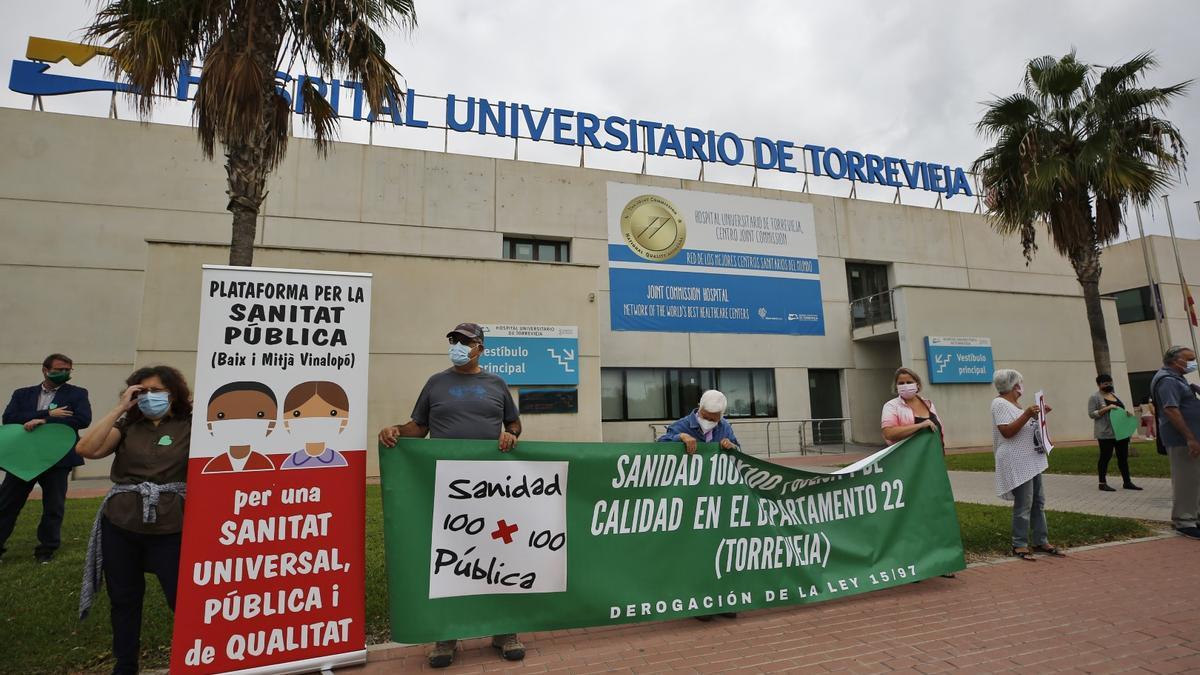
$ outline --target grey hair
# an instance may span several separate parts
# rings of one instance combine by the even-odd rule
[[[1169,364],[1177,359],[1182,352],[1190,350],[1192,348],[1182,345],[1175,345],[1168,348],[1163,357],[1163,364]]]
[[[1023,382],[1023,376],[1018,371],[1010,369],[1000,369],[995,371],[993,378],[993,384],[998,393],[1002,395],[1010,392],[1019,384]]]
[[[727,397],[721,392],[715,389],[706,391],[701,396],[698,407],[701,410],[714,413],[724,413],[727,407]]]

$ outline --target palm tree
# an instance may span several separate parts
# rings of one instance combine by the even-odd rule
[[[1114,240],[1123,229],[1123,205],[1128,201],[1144,206],[1186,168],[1186,145],[1178,129],[1170,122],[1155,116],[1189,88],[1191,80],[1162,88],[1138,86],[1146,73],[1157,65],[1153,53],[1144,53],[1123,64],[1105,68],[1080,63],[1073,52],[1059,59],[1047,55],[1030,61],[1026,66],[1022,92],[990,101],[976,131],[994,143],[974,162],[973,169],[979,175],[992,225],[1003,234],[1019,234],[1027,263],[1037,250],[1035,223],[1044,223],[1054,248],[1071,262],[1083,291],[1097,373],[1112,371],[1099,290],[1101,246]]]
[[[252,265],[257,216],[263,200],[267,175],[278,166],[285,153],[289,135],[290,105],[276,89],[275,71],[298,64],[326,81],[339,72],[359,83],[372,110],[379,110],[386,100],[395,108],[399,72],[387,62],[384,41],[377,31],[389,26],[408,28],[416,25],[413,0],[104,0],[93,24],[85,31],[86,39],[112,48],[111,72],[128,80],[143,119],[152,111],[156,95],[174,91],[181,60],[202,61],[204,66],[195,94],[193,114],[203,154],[210,160],[219,142],[226,157],[228,206],[233,218],[229,264]],[[311,128],[318,153],[325,153],[337,130],[337,114],[311,81],[305,80],[296,95],[303,97],[303,120]]]

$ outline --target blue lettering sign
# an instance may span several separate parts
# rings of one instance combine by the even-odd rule
[[[991,383],[994,372],[992,346],[989,338],[967,337],[938,337],[930,336],[925,338],[927,362],[930,382],[934,384],[969,383]]]
[[[974,196],[964,168],[841,149],[811,144],[799,146],[789,140],[758,136],[747,142],[733,132],[684,126],[557,108],[531,109],[528,104],[500,101],[493,104],[487,99],[446,95],[443,122],[448,129],[462,133],[542,140],[548,136],[556,144],[601,149],[612,152],[624,151],[739,166],[746,158],[748,144],[754,167],[796,173],[794,147],[808,153],[810,171],[816,176],[939,192],[950,198],[957,194]],[[29,60],[13,59],[9,87],[14,92],[37,96],[62,95],[93,91],[129,92],[131,86],[126,82],[78,77],[47,71],[65,67],[59,54],[50,52],[59,47],[30,40]],[[277,91],[297,115],[306,113],[305,93],[327,99],[335,114],[342,115],[342,96],[353,96],[349,117],[356,121],[364,119],[364,90],[358,82],[276,72]],[[417,117],[417,95],[410,88],[405,93],[388,91],[378,110],[367,110],[365,117],[370,122],[386,120],[393,124],[428,129],[431,121]],[[190,61],[179,62],[174,95],[180,101],[193,99],[202,76]],[[94,48],[97,54],[109,55],[104,48]]]

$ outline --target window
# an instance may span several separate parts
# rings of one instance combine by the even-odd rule
[[[1128,409],[1133,405],[1142,405],[1146,403],[1151,394],[1150,385],[1152,379],[1157,371],[1137,371],[1128,373],[1129,383],[1129,398],[1125,402]]]
[[[624,372],[620,369],[610,369],[606,368],[601,371],[602,420],[618,420],[624,418]]]
[[[886,265],[863,263],[846,263],[848,289],[851,301],[851,309],[853,328],[859,328],[893,320],[888,280],[888,269]]]
[[[626,421],[678,419],[694,410],[703,391],[715,388],[724,392],[728,400],[726,415],[731,418],[762,417],[775,417],[777,413],[774,373],[772,369],[704,369],[602,368],[602,420],[607,421]]]
[[[531,414],[565,414],[578,412],[578,393],[576,389],[557,389],[521,387],[519,393],[519,410],[522,415]]]
[[[509,259],[530,261],[570,262],[570,241],[526,239],[505,237],[503,241],[503,257]]]
[[[1155,313],[1152,302],[1150,286],[1122,291],[1112,294],[1116,301],[1118,320],[1120,324],[1125,324],[1155,319]]]

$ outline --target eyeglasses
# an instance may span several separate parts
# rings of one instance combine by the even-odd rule
[[[477,341],[476,339],[470,338],[455,334],[448,337],[448,344],[460,344],[468,346],[473,346]]]

